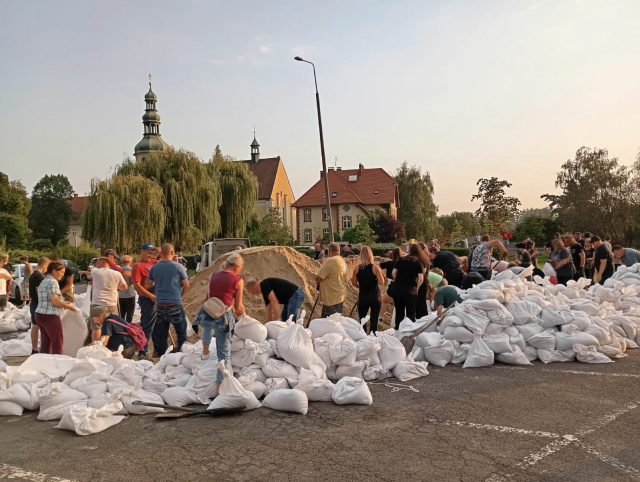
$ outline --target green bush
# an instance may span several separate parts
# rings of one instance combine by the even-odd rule
[[[31,249],[35,251],[47,252],[53,250],[54,247],[49,239],[35,239],[31,244]]]
[[[299,252],[303,254],[308,256],[308,257],[312,258],[314,257],[315,249],[304,247],[295,247],[294,249]]]
[[[450,247],[452,248],[440,248],[445,251],[449,251],[460,257],[469,255],[470,249],[468,248],[456,248]]]
[[[76,248],[66,243],[59,243],[57,247],[46,256],[51,257],[54,255],[58,255],[65,259],[73,261],[80,270],[86,270],[90,263],[92,258],[99,257],[100,253],[87,242],[85,241]]]

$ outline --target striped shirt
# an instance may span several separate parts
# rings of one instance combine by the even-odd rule
[[[45,279],[40,283],[38,294],[38,305],[36,309],[36,313],[62,316],[63,308],[55,307],[51,301],[52,296],[57,294],[62,300],[62,294],[58,282],[51,275],[47,275]]]

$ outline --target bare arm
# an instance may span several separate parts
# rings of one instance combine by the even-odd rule
[[[357,265],[354,269],[352,274],[351,281],[352,285],[356,288],[359,288],[359,284],[357,278],[357,273],[360,265]]]
[[[101,337],[103,343],[103,347],[104,346],[106,347],[110,338],[109,334]]]
[[[61,287],[61,292],[64,293],[71,291],[73,286],[73,277],[71,276],[69,276],[66,284],[62,289]]]
[[[586,261],[586,256],[583,250],[582,252],[581,250],[580,255],[580,267],[584,268]]]
[[[418,276],[417,281],[417,287],[420,287],[423,283],[425,281],[425,277],[424,274],[420,273]]]
[[[508,251],[500,240],[493,240],[488,242],[488,246],[491,248],[498,247],[503,253],[508,255]]]
[[[182,279],[182,288],[181,297],[184,298],[184,297],[187,293],[189,290],[190,286],[189,281],[188,279],[184,279],[183,281]]]
[[[316,283],[316,285],[319,286],[320,284],[323,280],[324,279],[318,276],[315,277]]]
[[[281,310],[281,308],[278,300],[273,290],[268,294],[269,303],[268,307],[270,307],[272,314],[273,319],[275,319],[278,315],[278,314]]]
[[[605,259],[604,259],[600,261],[600,265],[598,268],[598,275],[597,277],[599,283],[601,279],[604,272],[606,268],[606,264],[607,260]]]
[[[237,290],[234,299],[234,311],[237,316],[242,316],[245,312],[245,308],[243,304],[243,299],[244,281],[240,280],[238,283]]]
[[[385,283],[385,278],[383,274],[382,270],[379,265],[374,265],[373,267],[373,271],[377,278],[379,286],[380,285],[384,285]]]
[[[392,272],[392,277],[394,281],[396,278],[397,273],[397,269],[395,267]]]
[[[51,301],[53,305],[59,308],[63,308],[68,309],[72,311],[78,311],[77,307],[74,304],[64,301],[59,294],[55,294],[51,296]]]
[[[12,275],[3,273],[0,273],[0,278],[2,279],[9,280],[13,280]]]
[[[155,302],[156,298],[154,294],[150,293],[146,288],[142,286],[140,282],[135,282],[133,283],[134,289],[139,296],[147,297],[148,298]]]

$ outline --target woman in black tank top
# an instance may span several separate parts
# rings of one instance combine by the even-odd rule
[[[360,255],[362,263],[355,267],[352,277],[352,284],[359,289],[358,314],[360,319],[364,318],[370,310],[369,328],[368,332],[376,332],[378,328],[378,321],[380,313],[381,303],[381,295],[379,285],[384,285],[384,275],[379,265],[373,263],[373,255],[371,249],[365,246],[362,250]]]

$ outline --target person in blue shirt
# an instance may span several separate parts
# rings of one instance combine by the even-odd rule
[[[161,355],[166,352],[170,324],[174,325],[178,338],[177,345],[173,351],[180,351],[183,344],[187,338],[187,321],[182,299],[189,289],[189,283],[186,271],[182,265],[173,261],[174,253],[174,247],[168,243],[161,246],[160,260],[150,268],[145,284],[146,290],[155,287],[156,307],[157,318],[156,325],[158,345],[154,350]]]

